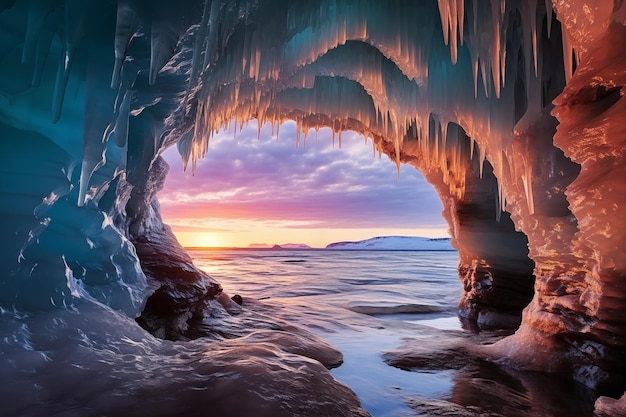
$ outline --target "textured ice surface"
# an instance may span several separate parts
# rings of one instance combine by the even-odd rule
[[[170,233],[160,220],[155,196],[167,171],[158,154],[175,143],[191,170],[207,148],[212,132],[234,121],[240,125],[253,118],[278,126],[286,119],[296,120],[301,131],[294,141],[305,141],[311,130],[330,125],[341,145],[341,131],[352,129],[370,138],[375,150],[420,169],[441,195],[455,247],[461,252],[459,269],[465,292],[459,312],[480,325],[523,325],[518,333],[493,349],[521,364],[540,369],[554,357],[560,358],[559,367],[592,386],[609,380],[624,388],[624,351],[626,347],[625,224],[620,217],[626,193],[623,183],[624,162],[625,8],[621,1],[440,0],[387,2],[370,0],[268,1],[148,1],[88,2],[69,0],[0,1],[0,194],[0,307],[17,313],[1,316],[13,335],[22,314],[74,314],[92,305],[103,309],[103,316],[121,314],[133,318],[139,315],[173,338],[187,336],[220,289],[218,284],[196,271],[176,249],[172,269],[161,237]],[[33,363],[57,349],[55,332],[43,332],[47,337]],[[27,348],[15,350],[16,370],[32,360]],[[119,334],[102,345],[111,346],[123,339]]]

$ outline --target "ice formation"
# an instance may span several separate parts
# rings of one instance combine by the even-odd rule
[[[97,305],[99,316],[136,318],[156,335],[167,338],[193,337],[193,323],[221,292],[219,285],[195,270],[160,219],[156,194],[168,170],[159,153],[175,143],[190,169],[205,154],[212,133],[232,121],[241,125],[254,118],[278,126],[286,119],[296,120],[302,132],[295,141],[305,141],[311,129],[329,126],[339,135],[350,128],[370,138],[374,147],[394,160],[414,164],[438,190],[461,261],[459,270],[466,294],[460,304],[461,314],[483,326],[521,326],[515,335],[495,345],[494,352],[524,367],[567,371],[586,384],[624,388],[624,351],[626,347],[625,230],[621,216],[626,194],[623,178],[625,144],[623,87],[626,82],[626,6],[609,0],[431,0],[427,1],[323,0],[302,2],[282,0],[85,2],[76,0],[0,1],[0,131],[4,150],[0,154],[1,306],[3,327],[17,336],[2,343],[16,356],[42,352],[32,363],[44,361],[56,342],[52,331],[44,326],[32,347],[27,323],[36,315],[47,315],[55,324],[67,321],[59,311],[88,314]],[[97,344],[105,350],[119,343],[133,347],[133,339],[115,332]],[[90,341],[75,337],[77,349]]]

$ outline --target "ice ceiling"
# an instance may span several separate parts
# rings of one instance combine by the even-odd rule
[[[625,142],[623,86],[626,81],[626,6],[614,1],[461,0],[417,1],[330,0],[308,1],[147,1],[87,2],[80,0],[10,1],[0,1],[0,114],[3,246],[0,302],[4,308],[46,309],[75,303],[78,298],[89,298],[134,317],[144,311],[145,325],[171,297],[173,308],[217,293],[218,284],[187,279],[177,284],[166,278],[167,266],[159,265],[159,252],[187,263],[187,258],[170,253],[164,245],[175,244],[161,222],[155,196],[168,170],[158,154],[175,143],[191,170],[206,151],[212,133],[234,120],[241,125],[254,118],[278,126],[283,120],[294,119],[302,132],[295,140],[303,140],[311,130],[330,125],[339,137],[347,129],[362,133],[393,160],[414,164],[438,190],[460,258],[459,272],[466,292],[459,312],[480,326],[505,327],[522,323],[517,333],[494,348],[500,355],[536,369],[567,370],[590,385],[626,375],[623,358],[626,345],[625,228],[621,218],[626,191],[623,179]]]

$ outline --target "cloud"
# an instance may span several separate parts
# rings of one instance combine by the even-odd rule
[[[292,121],[281,125],[279,138],[272,136],[270,125],[263,126],[260,139],[257,138],[256,122],[252,121],[235,136],[230,132],[220,132],[211,139],[206,157],[198,162],[195,176],[182,171],[182,163],[175,149],[167,150],[164,155],[171,167],[164,190],[160,192],[159,197],[166,220],[174,224],[185,218],[188,226],[205,218],[240,219],[281,222],[285,227],[312,228],[388,228],[446,227],[440,214],[442,209],[438,196],[420,173],[410,166],[402,166],[399,181],[395,164],[385,157],[373,157],[371,142],[366,144],[363,138],[352,132],[343,133],[341,148],[332,145],[332,135],[329,129],[320,130],[317,142],[311,134],[305,144],[295,147],[296,127]]]

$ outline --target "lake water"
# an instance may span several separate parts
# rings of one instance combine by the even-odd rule
[[[276,316],[314,332],[342,351],[345,363],[332,371],[333,375],[357,393],[365,409],[375,416],[409,416],[417,413],[407,405],[412,401],[426,399],[478,410],[489,416],[538,416],[555,417],[592,415],[593,394],[581,386],[553,376],[505,372],[491,364],[477,365],[461,371],[406,371],[387,365],[383,360],[383,352],[396,349],[415,336],[450,339],[464,334],[456,313],[456,307],[462,291],[457,271],[458,256],[456,252],[410,251],[252,250],[241,250],[189,250],[196,265],[218,280],[229,295],[240,294],[245,300],[263,300],[264,304],[274,306]]]

